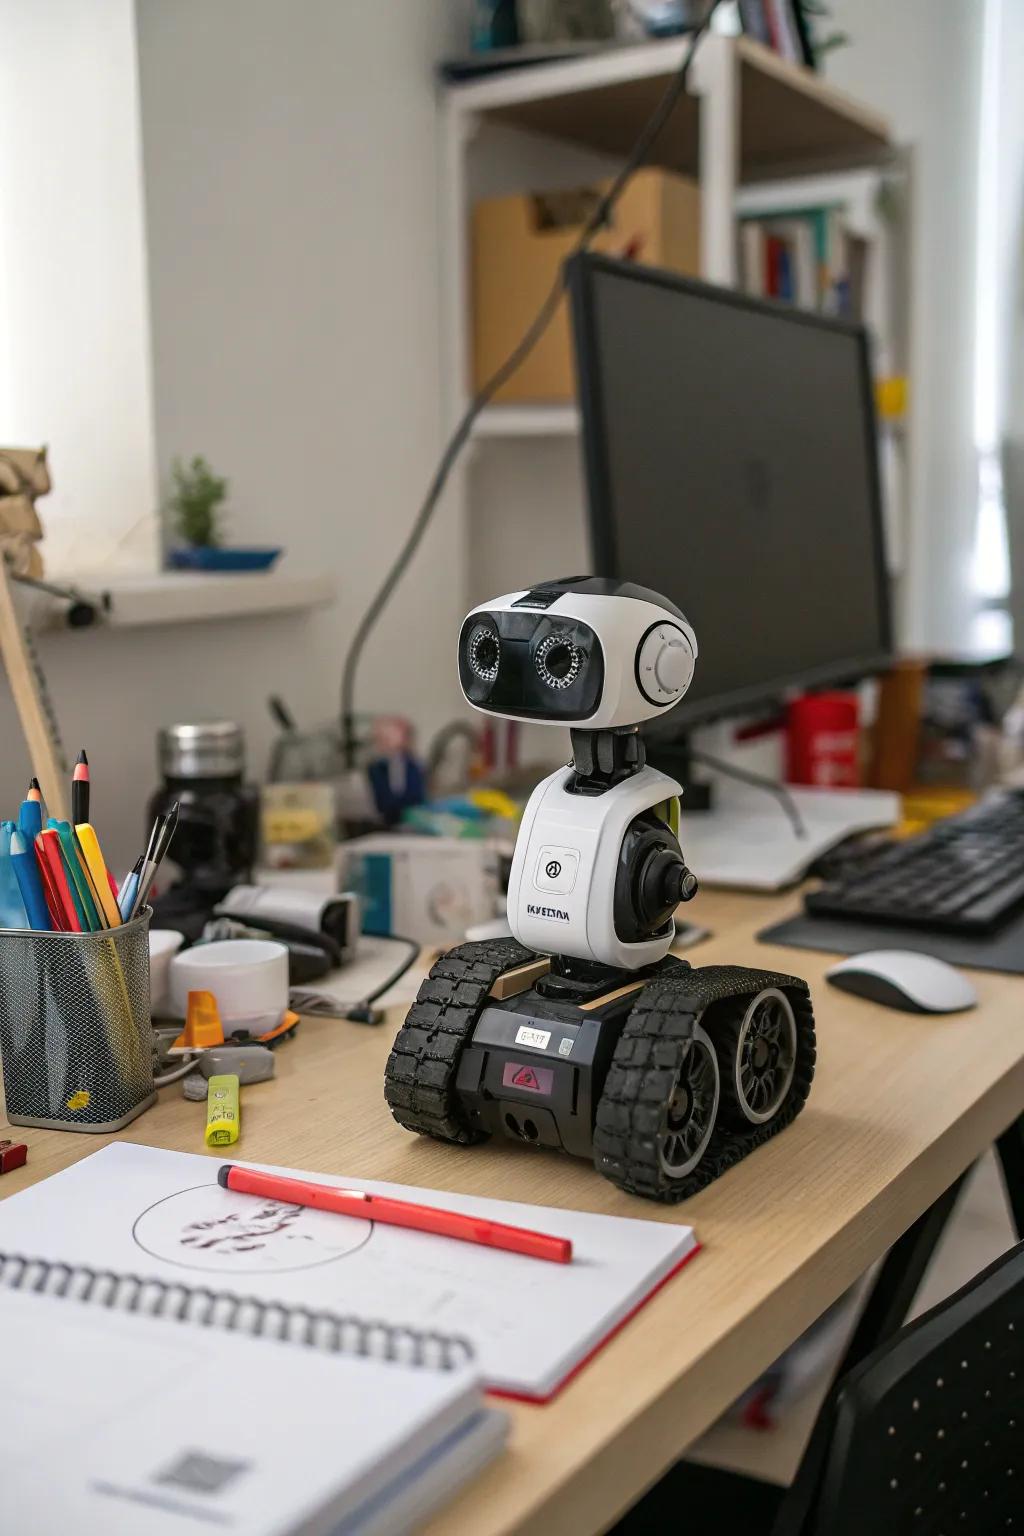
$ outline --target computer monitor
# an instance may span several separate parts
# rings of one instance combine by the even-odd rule
[[[569,264],[594,570],[653,588],[675,601],[695,627],[700,656],[691,689],[664,724],[674,732],[716,717],[746,713],[777,701],[789,690],[852,681],[887,667],[892,649],[872,384],[864,329],[633,264],[587,254]]]

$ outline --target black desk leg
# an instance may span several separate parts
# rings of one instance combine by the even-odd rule
[[[902,1327],[967,1177],[964,1173],[907,1230],[887,1253],[836,1374],[837,1381]]]
[[[996,1149],[1006,1194],[1012,1213],[1018,1241],[1024,1239],[1024,1115],[1015,1120],[996,1142]]]
[[[891,1247],[881,1265],[867,1301],[834,1377],[836,1383],[902,1326],[967,1177],[964,1173],[923,1213]],[[771,1536],[807,1536],[817,1501],[833,1430],[834,1387],[817,1420],[795,1478],[780,1506]]]

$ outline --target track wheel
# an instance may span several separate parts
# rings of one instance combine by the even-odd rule
[[[715,1005],[705,1018],[715,1042],[721,1077],[722,1118],[735,1128],[766,1124],[779,1112],[793,1084],[797,1055],[797,1028],[793,1007],[783,990],[768,986],[751,998],[735,997]]]
[[[406,1129],[444,1141],[468,1145],[486,1139],[486,1133],[472,1123],[455,1087],[460,1059],[496,978],[536,957],[512,939],[462,944],[439,958],[431,970],[398,1033],[385,1068],[384,1097],[396,1121]]]
[[[594,1162],[599,1172],[626,1191],[671,1204],[691,1193],[692,1175],[705,1153],[715,1128],[720,1092],[719,1068],[712,1040],[694,1017],[693,1000],[680,984],[650,983],[634,1007],[618,1040],[597,1109],[594,1133]]]
[[[679,1069],[673,1091],[665,1110],[658,1140],[658,1155],[662,1171],[667,1179],[680,1179],[691,1173],[701,1160],[714,1128],[720,1097],[720,1072],[712,1042],[700,1026],[695,1024],[689,1045]]]

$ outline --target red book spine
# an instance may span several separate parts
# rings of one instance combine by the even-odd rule
[[[765,242],[766,270],[766,293],[770,296],[778,297],[781,290],[781,269],[784,250],[784,243],[778,236],[768,235]]]

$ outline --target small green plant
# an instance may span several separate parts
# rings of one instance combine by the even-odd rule
[[[831,22],[831,7],[820,0],[802,0],[802,6],[810,35],[811,49],[814,57],[815,67],[819,67],[825,56],[838,48],[848,46],[851,41],[850,35],[840,30],[823,32],[823,28]]]
[[[167,503],[167,514],[178,536],[187,546],[218,547],[222,539],[222,505],[227,498],[228,480],[214,474],[204,457],[196,455],[186,467],[179,458],[174,460],[171,470],[173,489]]]

